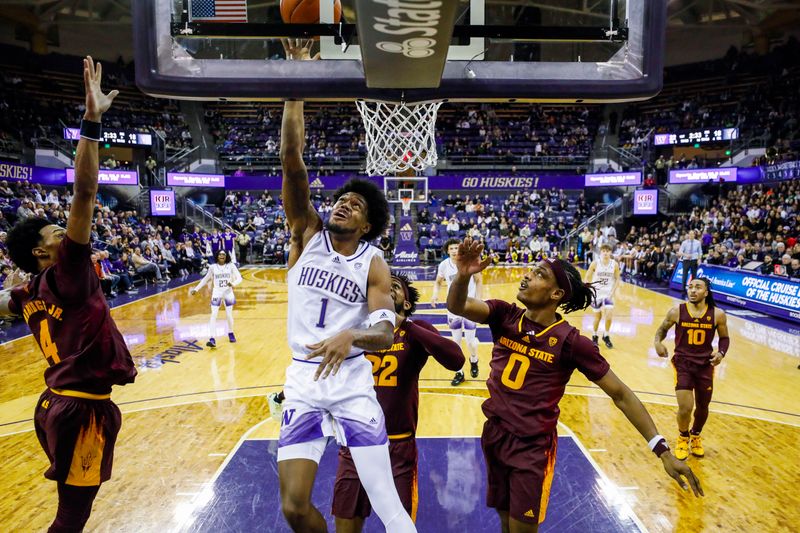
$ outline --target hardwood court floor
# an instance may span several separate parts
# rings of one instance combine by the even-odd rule
[[[190,521],[204,489],[243,435],[267,417],[266,393],[280,388],[289,359],[285,339],[286,301],[285,272],[280,270],[249,270],[237,292],[236,331],[239,342],[231,345],[220,333],[216,350],[206,349],[209,294],[188,295],[188,287],[174,289],[114,310],[113,314],[141,370],[135,384],[115,389],[113,396],[125,415],[115,454],[114,478],[101,489],[86,531],[135,532],[191,530]],[[562,433],[571,430],[614,484],[606,490],[629,505],[649,531],[796,531],[800,520],[800,457],[796,451],[800,436],[800,337],[796,327],[771,328],[729,315],[732,346],[729,356],[718,369],[711,415],[704,433],[707,457],[689,460],[704,484],[707,497],[696,500],[681,492],[665,474],[640,437],[602,391],[576,373],[561,404]],[[55,485],[41,476],[47,463],[33,432],[31,418],[36,400],[43,389],[44,359],[30,336],[0,346],[0,459],[4,465],[0,488],[0,531],[44,531],[55,513]],[[672,369],[651,350],[653,333],[675,299],[625,283],[620,292],[612,336],[616,348],[602,350],[617,374],[640,395],[663,433],[673,442],[675,434]],[[491,344],[480,344],[481,380],[470,380],[457,389],[448,386],[452,374],[430,362],[423,371],[419,436],[479,436],[483,418],[480,408]],[[493,268],[485,277],[486,297],[513,300],[521,270]],[[443,326],[444,310],[422,306],[418,314]],[[574,313],[569,320],[587,333],[591,328],[591,313]],[[258,428],[264,436],[277,436],[277,424],[269,420]],[[420,282],[423,302],[429,302],[431,282]],[[224,332],[224,315],[217,325]]]

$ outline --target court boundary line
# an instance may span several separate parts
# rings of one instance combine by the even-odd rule
[[[245,432],[227,454],[225,458],[209,480],[202,485],[204,489],[211,487],[219,478],[246,440],[262,442],[269,441],[279,441],[274,437],[247,438],[254,432],[270,421],[276,422],[269,415],[264,420],[255,424]],[[602,478],[606,485],[617,490],[621,490],[617,483],[613,482],[594,459],[569,426],[559,421],[557,425],[566,432],[562,437],[572,439],[597,475]],[[649,531],[639,518],[622,493],[619,497],[620,502],[619,506],[624,509],[642,533],[648,533]],[[480,439],[480,435],[417,436],[418,439],[455,439],[459,438],[466,439]],[[484,400],[481,397],[437,392],[419,392],[423,395],[456,397],[463,399]],[[202,495],[202,490],[200,494],[196,495],[192,500],[199,499]],[[184,528],[183,524],[179,524],[178,528]],[[193,519],[187,526],[193,524]]]
[[[572,429],[564,423],[559,420],[558,425],[566,431],[565,437],[571,438],[575,443],[583,455],[588,461],[595,471],[603,480],[607,485],[618,491],[622,490],[617,483],[613,482],[594,459]],[[635,523],[642,533],[649,533],[648,529],[640,519],[626,499],[624,494],[619,494],[618,497],[621,502],[620,506],[627,510],[633,522]]]

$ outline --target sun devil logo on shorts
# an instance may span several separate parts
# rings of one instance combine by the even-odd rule
[[[551,347],[555,346],[558,342],[558,338],[556,337],[549,337],[548,342],[549,346]]]

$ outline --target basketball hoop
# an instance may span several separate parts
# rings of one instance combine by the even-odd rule
[[[366,170],[368,175],[391,175],[411,169],[420,170],[436,165],[438,158],[436,149],[435,128],[437,112],[442,102],[435,101],[412,104],[375,101],[357,100],[356,104],[362,117],[366,132],[366,145],[367,151]]]

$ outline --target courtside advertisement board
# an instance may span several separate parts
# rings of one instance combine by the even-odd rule
[[[698,277],[705,277],[711,280],[712,286],[712,292],[716,300],[783,318],[800,323],[800,280],[779,276],[765,276],[749,271],[738,270],[714,265],[703,264],[698,267]],[[671,288],[680,290],[683,272],[683,265],[680,261],[674,271],[670,284]]]

